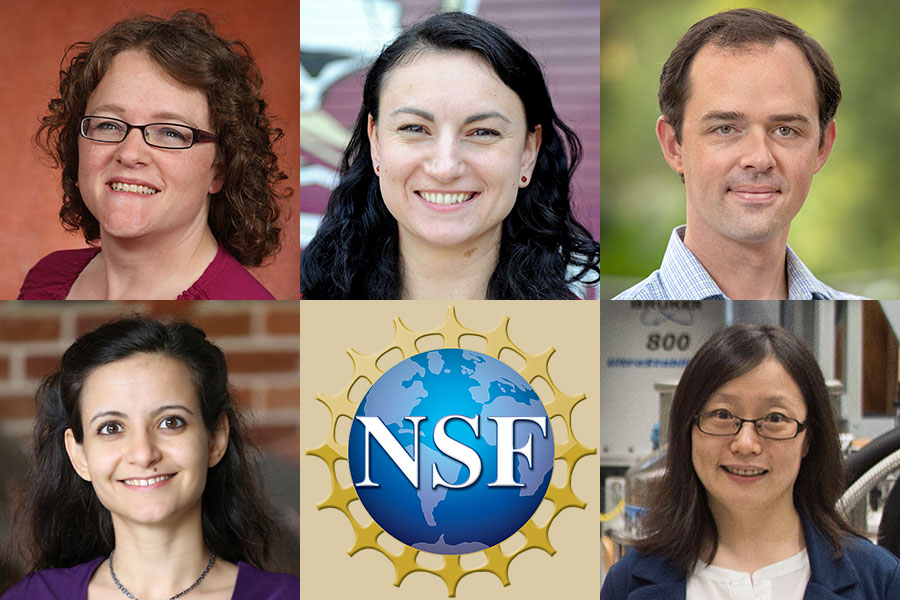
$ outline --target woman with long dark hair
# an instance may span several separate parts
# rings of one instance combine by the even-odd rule
[[[33,572],[7,592],[3,599],[100,598],[175,598],[197,589],[205,598],[299,599],[299,581],[293,576],[263,571],[275,529],[269,505],[263,498],[245,427],[228,386],[226,363],[222,351],[206,339],[204,332],[185,322],[164,323],[136,316],[112,322],[80,337],[62,356],[58,368],[44,379],[37,394],[38,412],[34,432],[35,460],[19,516],[25,553]]]
[[[301,256],[301,292],[306,299],[415,299],[420,298],[559,299],[574,298],[571,286],[577,282],[594,283],[598,275],[599,246],[572,213],[570,183],[581,156],[579,138],[556,116],[540,66],[524,48],[497,26],[465,13],[440,13],[408,29],[382,51],[366,74],[362,104],[341,164],[340,177],[317,232]]]
[[[739,324],[716,333],[701,347],[686,368],[676,390],[670,414],[666,472],[641,525],[649,535],[634,542],[632,550],[609,570],[601,594],[601,600],[652,598],[713,600],[743,598],[775,600],[827,599],[882,600],[900,598],[900,560],[855,534],[834,508],[843,488],[837,429],[824,380],[815,358],[800,340],[782,328]]]

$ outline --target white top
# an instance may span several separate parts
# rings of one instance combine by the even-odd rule
[[[782,561],[763,567],[752,574],[710,565],[699,561],[687,579],[686,588],[686,600],[802,600],[811,574],[807,550],[803,549],[800,553]]]

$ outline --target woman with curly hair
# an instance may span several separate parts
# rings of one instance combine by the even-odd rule
[[[146,16],[122,20],[91,42],[74,44],[66,55],[75,54],[60,72],[59,97],[52,100],[35,139],[62,172],[63,201],[59,216],[66,230],[81,231],[91,248],[53,252],[32,267],[22,286],[19,299],[273,299],[243,266],[257,266],[280,249],[279,202],[285,194],[275,188],[287,176],[279,169],[273,146],[283,133],[272,125],[260,92],[262,77],[245,44],[219,37],[206,14],[182,10],[168,19]]]
[[[555,114],[540,66],[524,48],[498,27],[466,13],[449,12],[436,15],[407,30],[382,51],[366,75],[361,108],[341,164],[340,181],[331,195],[322,223],[301,257],[301,291],[305,299],[563,299],[575,297],[570,286],[579,281],[593,284],[598,276],[599,246],[572,214],[570,182],[581,155],[579,139]]]
[[[35,457],[18,522],[25,535],[14,537],[32,567],[32,572],[3,595],[3,600],[74,598],[173,598],[191,594],[213,599],[298,600],[300,583],[295,576],[264,571],[275,530],[271,508],[261,495],[259,476],[241,414],[236,409],[228,386],[227,367],[222,351],[208,340],[203,331],[186,322],[164,323],[144,317],[131,317],[107,323],[79,338],[63,355],[56,370],[46,377],[38,390],[33,449]]]

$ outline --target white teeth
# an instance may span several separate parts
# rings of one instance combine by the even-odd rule
[[[470,199],[475,193],[444,193],[420,192],[420,194],[427,202],[435,204],[456,204],[464,202]]]
[[[729,472],[741,476],[754,476],[762,474],[767,471],[764,469],[742,469],[731,467],[724,466],[724,469]]]
[[[129,184],[121,182],[113,182],[109,184],[113,191],[139,193],[145,195],[152,195],[158,192],[156,189],[141,185],[133,184]]]
[[[157,483],[168,479],[172,477],[172,475],[163,475],[148,479],[136,479],[124,480],[125,485],[138,486],[146,486],[153,485]]]

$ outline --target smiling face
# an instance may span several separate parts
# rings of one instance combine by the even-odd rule
[[[179,240],[206,227],[209,204],[208,195],[219,191],[222,186],[222,170],[214,165],[216,149],[213,143],[196,144],[188,149],[161,149],[146,145],[139,130],[131,130],[125,140],[117,144],[97,142],[79,137],[79,188],[86,206],[100,223],[101,237]],[[137,125],[159,122],[181,124],[212,132],[207,100],[201,90],[184,86],[171,78],[142,50],[124,50],[113,58],[105,74],[88,99],[85,115],[116,118]],[[129,184],[126,191],[121,184]]]
[[[824,165],[834,141],[835,127],[833,122],[820,134],[816,88],[813,72],[801,50],[791,42],[780,40],[770,46],[760,45],[744,48],[724,48],[707,43],[694,57],[689,73],[690,91],[685,105],[681,144],[675,138],[674,129],[661,118],[657,125],[657,133],[666,158],[672,168],[683,175],[686,189],[688,236],[715,244],[719,240],[758,243],[775,239],[786,242],[791,221],[803,205],[808,193],[813,175]]]
[[[384,203],[398,223],[402,246],[411,240],[433,246],[468,249],[483,240],[499,245],[502,222],[512,209],[524,175],[529,182],[540,143],[540,127],[528,133],[524,107],[517,94],[504,84],[485,61],[473,53],[428,51],[396,66],[387,75],[380,92],[378,121],[368,120],[373,166],[377,166]]]
[[[803,431],[793,439],[773,440],[760,437],[752,424],[745,422],[736,436],[714,436],[703,433],[694,425],[692,429],[692,460],[694,469],[706,491],[711,513],[718,519],[725,515],[737,516],[752,511],[765,511],[771,516],[780,516],[793,509],[793,487],[799,472],[801,462],[807,451],[807,432]],[[749,372],[726,383],[714,392],[697,413],[701,414],[723,409],[738,417],[754,419],[775,413],[803,422],[807,415],[807,407],[800,390],[791,376],[775,358],[769,357]]]
[[[228,440],[227,422],[210,434],[203,424],[200,405],[188,368],[180,361],[164,355],[141,353],[98,367],[85,380],[79,401],[82,415],[83,440],[78,444],[71,429],[66,430],[66,446],[71,462],[80,476],[91,482],[100,502],[111,512],[114,523],[169,524],[183,521],[187,517],[199,517],[208,468],[218,463],[224,453]]]

